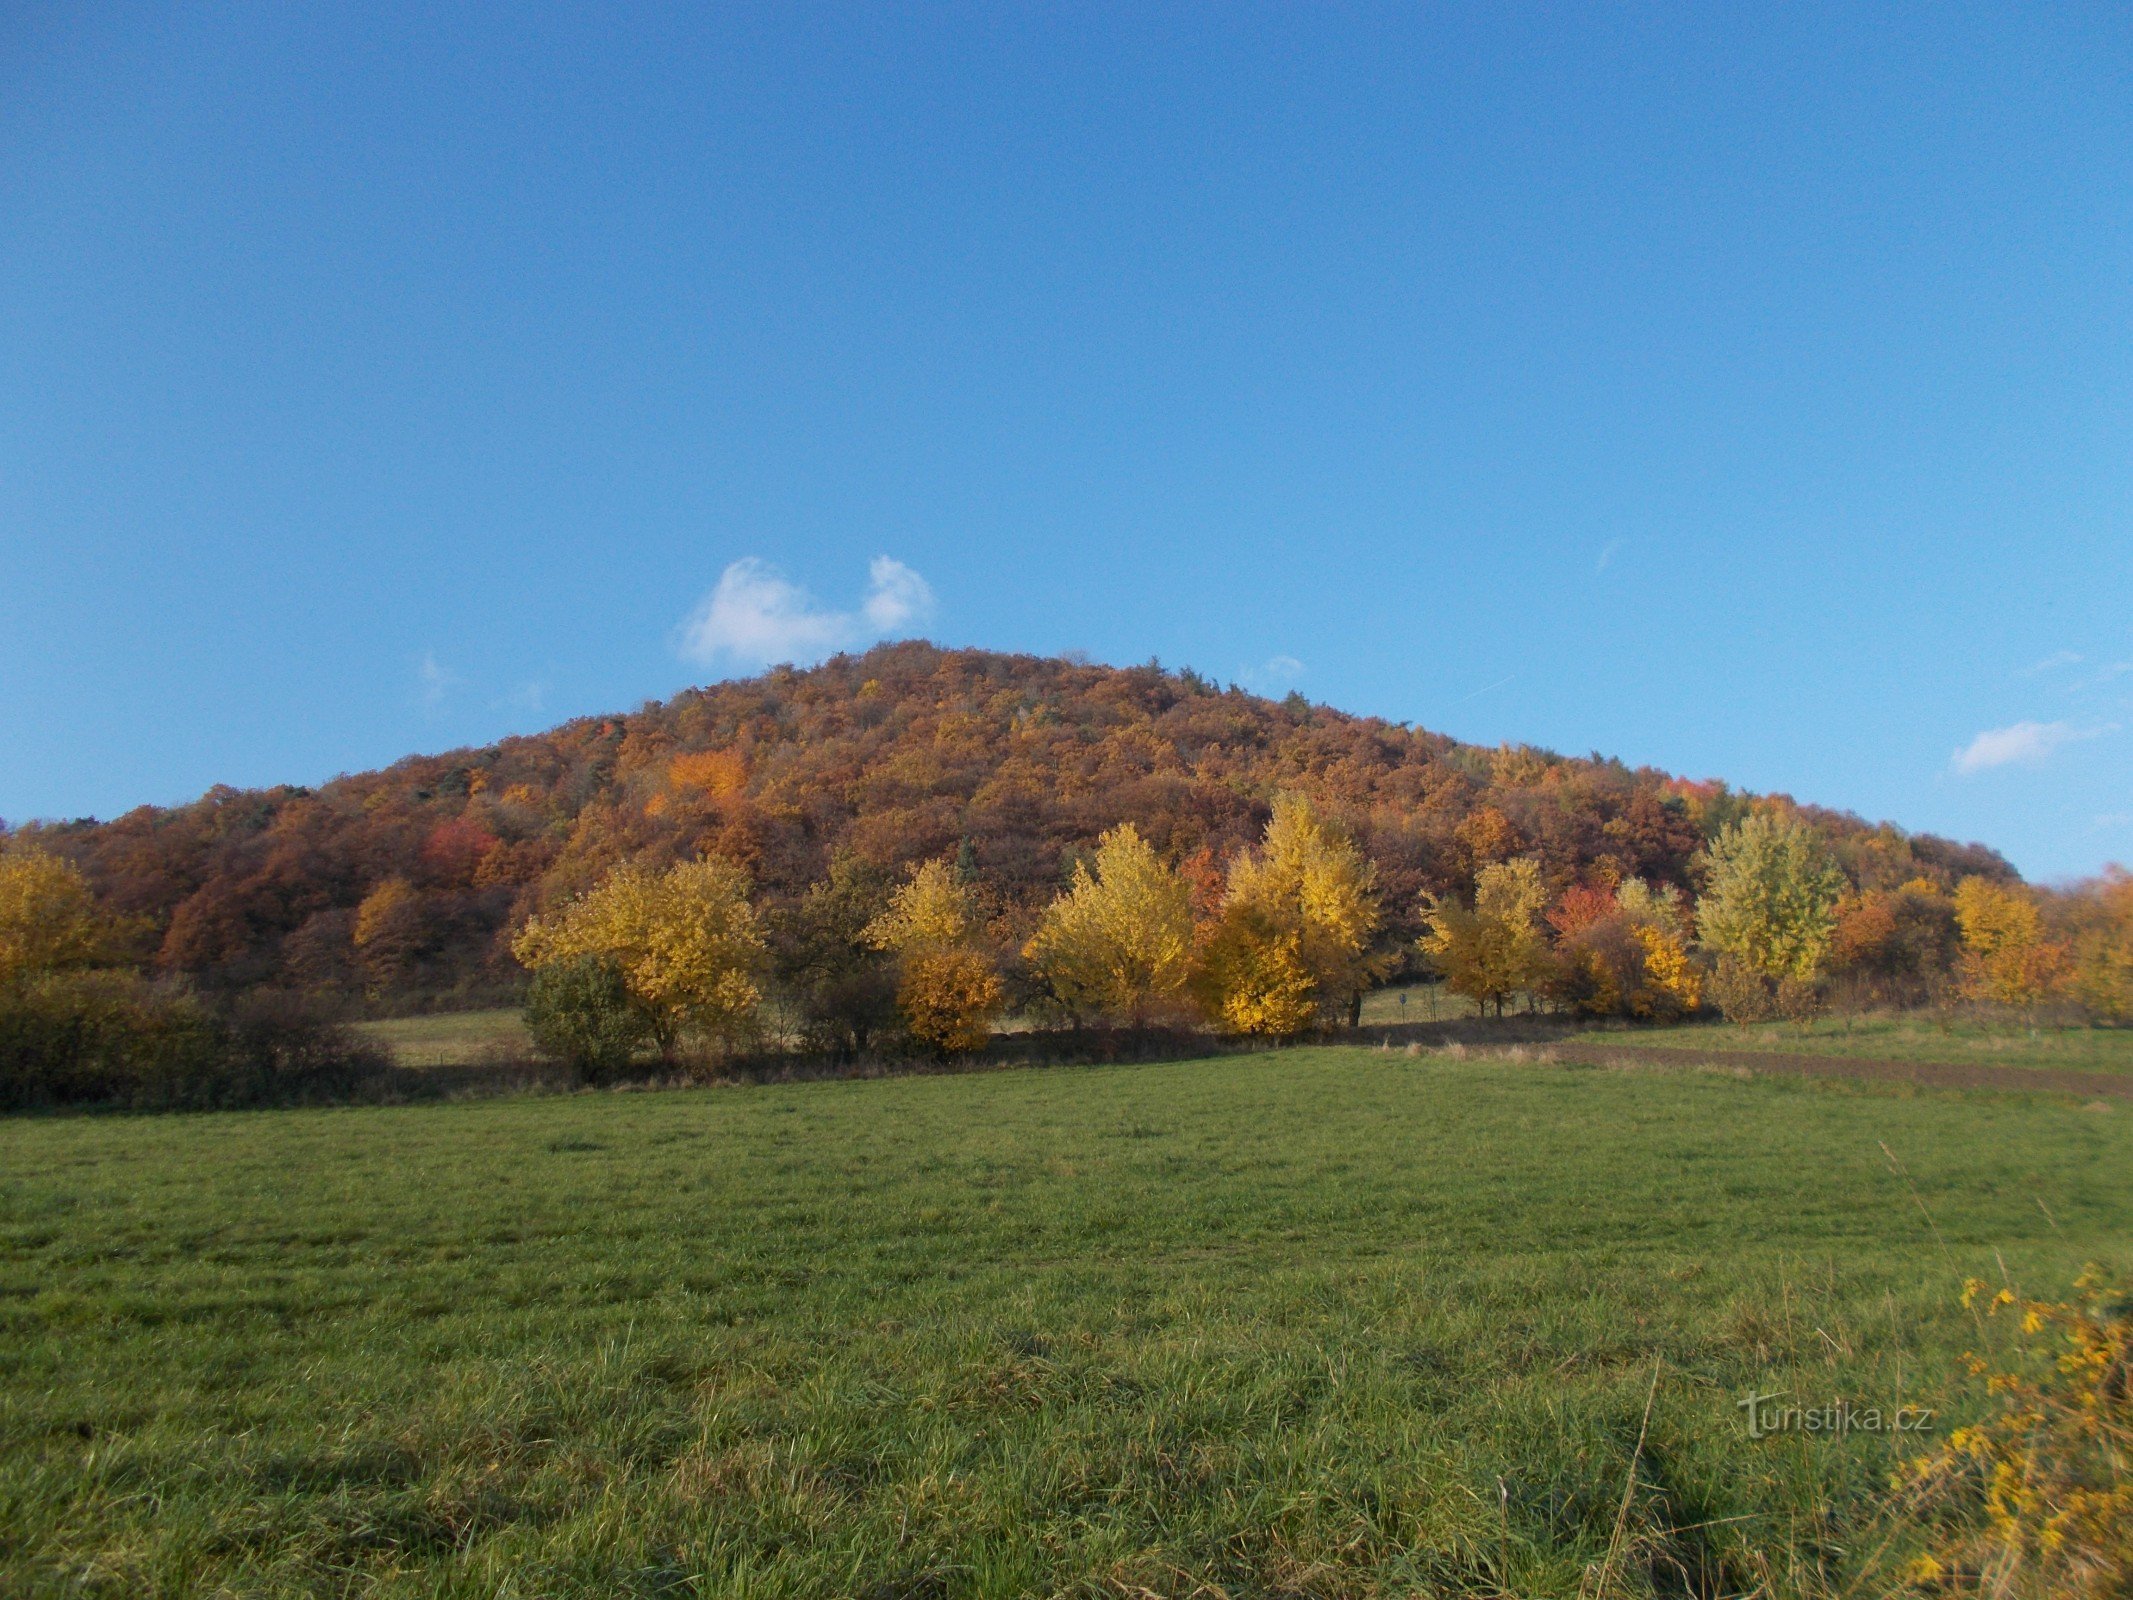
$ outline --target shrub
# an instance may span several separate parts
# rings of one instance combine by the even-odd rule
[[[1996,1402],[1991,1413],[1976,1425],[1955,1429],[1937,1449],[1915,1458],[1895,1480],[1897,1517],[1929,1530],[1928,1546],[1911,1561],[1904,1592],[2114,1597],[2133,1593],[2133,1305],[2106,1291],[2093,1268],[2076,1281],[2074,1297],[2062,1302],[2024,1300],[2004,1287],[1984,1301],[1988,1317],[2005,1310],[2019,1315],[2019,1344],[1995,1364],[1972,1352],[1966,1363]],[[1965,1287],[1964,1304],[1973,1307],[1990,1291],[1973,1279]]]
[[[353,1097],[389,1070],[386,1056],[295,996],[268,994],[217,1007],[186,991],[150,984],[129,973],[108,970],[54,974],[0,991],[0,1107],[87,1104],[143,1109],[203,1109],[340,1100]]]
[[[1770,1020],[1778,1013],[1772,980],[1737,957],[1721,956],[1705,989],[1706,997],[1717,1006],[1727,1020],[1743,1026]]]
[[[1775,1014],[1788,1022],[1805,1023],[1813,1021],[1822,1012],[1822,994],[1819,984],[1812,979],[1789,976],[1778,980],[1773,999]]]
[[[568,1066],[587,1082],[597,1081],[625,1070],[641,1048],[655,1041],[656,1020],[644,1004],[633,996],[620,963],[606,956],[582,955],[541,967],[532,978],[525,1006],[525,1023],[539,1052]]]
[[[232,1105],[340,1102],[360,1097],[392,1068],[389,1053],[348,1029],[313,998],[278,990],[264,990],[238,998],[211,1015],[215,1041],[215,1068],[195,1091],[209,1104]]]

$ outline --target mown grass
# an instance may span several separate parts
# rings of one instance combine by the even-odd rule
[[[1965,1064],[2133,1072],[2133,1029],[2072,1026],[2031,1026],[2019,1021],[1899,1013],[1820,1018],[1810,1022],[1739,1027],[1718,1021],[1639,1029],[1625,1035],[1624,1042],[1690,1050],[1771,1052]]]
[[[1969,1331],[1955,1300],[1964,1273],[2057,1288],[2087,1259],[2133,1270],[2133,1116],[2059,1101],[1437,1059],[1345,1047],[1170,1064],[184,1118],[57,1118],[0,1124],[0,1593],[473,1595],[1574,1594],[1583,1592],[1827,1594],[1860,1569],[1887,1440],[1746,1439],[1735,1402],[1749,1389],[1877,1404],[1940,1399]]]

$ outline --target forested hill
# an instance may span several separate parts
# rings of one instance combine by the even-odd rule
[[[213,985],[279,983],[413,1000],[492,990],[515,979],[507,936],[529,912],[583,889],[624,859],[663,863],[713,850],[745,863],[768,906],[792,901],[844,850],[887,867],[948,855],[974,876],[1005,940],[1013,940],[1101,831],[1125,819],[1204,877],[1258,832],[1278,791],[1303,791],[1348,825],[1376,865],[1393,936],[1411,936],[1423,891],[1468,892],[1477,864],[1534,853],[1557,888],[1594,873],[1631,874],[1693,888],[1696,852],[1751,800],[1722,785],[1523,747],[1479,748],[1416,729],[1219,687],[1195,675],[899,643],[824,664],[681,693],[667,703],[337,779],[317,789],[215,790],[190,805],[29,829],[45,845],[78,861],[112,908],[132,914],[153,965]],[[2013,872],[1995,852],[1805,807],[1860,886]]]

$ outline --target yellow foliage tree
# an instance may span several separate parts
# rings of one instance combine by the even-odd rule
[[[1363,993],[1385,968],[1370,946],[1381,921],[1373,867],[1345,833],[1320,818],[1303,796],[1284,796],[1277,799],[1260,847],[1232,862],[1201,977],[1202,1002],[1213,1019],[1240,1031],[1286,1034],[1301,1032],[1314,1019],[1331,1022],[1346,1011],[1351,1017]],[[1244,1027],[1240,1017],[1256,1018],[1256,1026]]]
[[[1497,807],[1484,805],[1471,812],[1454,828],[1454,836],[1467,849],[1477,866],[1510,858],[1516,853],[1520,842],[1516,828]]]
[[[1424,953],[1453,992],[1474,1000],[1482,1010],[1492,1004],[1499,1016],[1509,995],[1535,988],[1549,973],[1548,950],[1537,921],[1546,897],[1537,861],[1528,856],[1485,866],[1476,874],[1475,904],[1470,910],[1449,896],[1427,896],[1423,913],[1430,929],[1419,942]]]
[[[1236,1033],[1288,1037],[1304,1032],[1318,1019],[1317,986],[1301,955],[1301,936],[1295,928],[1284,930],[1248,907],[1226,911],[1213,925],[1199,974],[1203,1005],[1214,1023]]]
[[[17,846],[0,850],[0,989],[55,973],[97,966],[116,959],[117,929],[102,911],[82,873],[71,863],[34,847]]]
[[[893,892],[888,910],[868,924],[863,936],[872,948],[908,955],[919,950],[949,948],[968,942],[978,922],[973,897],[944,861],[930,860],[917,867],[907,882]]]
[[[966,1053],[983,1047],[990,1038],[990,1023],[1004,1002],[1004,986],[989,962],[977,951],[965,947],[922,950],[906,956],[897,998],[911,1036],[941,1055]]]
[[[1004,1001],[1004,989],[992,964],[974,945],[978,919],[974,897],[944,861],[923,862],[893,895],[888,909],[868,924],[862,936],[869,946],[897,954],[900,967],[898,1004],[910,1036],[942,1055],[980,1049],[990,1036],[990,1025]]]
[[[1631,931],[1643,950],[1645,975],[1656,995],[1647,997],[1641,1015],[1696,1011],[1702,1000],[1701,975],[1689,957],[1681,934],[1655,922],[1634,922]]]
[[[1105,833],[1099,842],[1093,871],[1077,861],[1071,890],[1053,900],[1023,954],[1068,1007],[1142,1025],[1153,1011],[1177,999],[1191,974],[1195,939],[1189,887],[1176,871],[1166,866],[1130,822]]]
[[[2087,886],[2076,908],[2077,927],[2073,944],[2073,987],[2080,1000],[2099,1017],[2116,1022],[2133,1021],[2133,874],[2112,866],[2099,883]]]
[[[1632,1013],[1645,1016],[1667,1015],[1694,1012],[1702,1002],[1702,976],[1689,956],[1687,920],[1681,905],[1672,894],[1656,889],[1641,878],[1629,877],[1616,886],[1616,903],[1644,954],[1645,993],[1632,996]]]
[[[670,1050],[680,1032],[688,1029],[729,1043],[747,1036],[755,1023],[761,999],[758,977],[766,952],[742,868],[721,858],[708,857],[657,872],[633,864],[617,869],[592,890],[552,915],[530,919],[513,943],[514,955],[531,970],[588,955],[614,961],[633,995],[653,1017],[662,1049]]]
[[[2067,947],[2047,936],[2036,899],[2021,889],[1974,875],[1961,881],[1954,897],[1955,911],[1963,942],[1962,985],[1968,997],[2013,1006],[2035,1004],[2049,994],[2067,970]]]

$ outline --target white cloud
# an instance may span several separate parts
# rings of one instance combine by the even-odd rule
[[[881,635],[893,634],[912,623],[928,621],[934,608],[934,594],[926,581],[912,568],[884,554],[870,563],[870,589],[862,609],[868,623]]]
[[[1276,654],[1260,664],[1240,669],[1238,682],[1255,693],[1267,694],[1293,685],[1305,672],[1305,666],[1299,659],[1287,654]]]
[[[2081,729],[2068,722],[2041,723],[2023,720],[2007,727],[1982,732],[1953,757],[1956,772],[1968,774],[2017,763],[2030,764],[2040,763],[2062,746],[2112,731],[2109,726]]]
[[[1594,568],[1596,574],[1605,571],[1623,546],[1624,542],[1620,537],[1609,540],[1601,549]]]
[[[857,613],[824,609],[771,565],[753,556],[732,562],[683,625],[678,648],[684,657],[707,664],[724,660],[755,668],[779,663],[812,664],[844,648],[894,635],[930,618],[934,601],[930,587],[914,569],[883,555],[871,562],[869,592]]]

